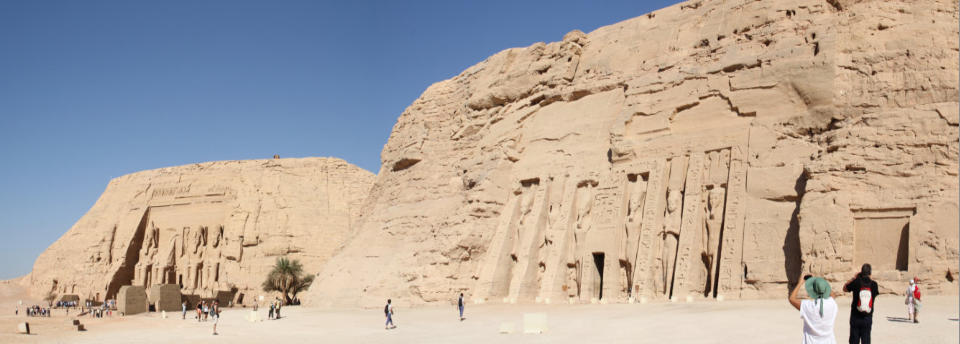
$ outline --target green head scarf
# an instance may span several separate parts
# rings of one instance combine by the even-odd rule
[[[820,306],[820,315],[823,316],[823,303],[822,299],[830,297],[831,289],[830,284],[824,279],[820,277],[813,277],[805,280],[805,288],[807,293],[810,298],[815,299],[819,302]]]

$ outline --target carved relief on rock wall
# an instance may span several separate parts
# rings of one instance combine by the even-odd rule
[[[233,287],[228,280],[222,278],[221,264],[223,259],[222,251],[231,249],[235,251],[243,249],[237,240],[234,248],[229,246],[228,231],[222,223],[225,211],[218,205],[223,193],[212,193],[189,203],[177,203],[169,204],[157,201],[159,205],[148,207],[143,216],[141,242],[135,235],[132,250],[139,249],[134,256],[128,256],[125,265],[130,267],[129,283],[125,281],[126,272],[122,267],[115,275],[108,288],[108,294],[119,286],[127,284],[149,286],[164,284],[177,284],[184,294],[202,297],[212,297]],[[156,192],[154,197],[165,196],[173,191]],[[239,262],[239,253],[231,251],[237,256],[232,260]],[[168,188],[171,190],[190,191],[184,188]]]
[[[477,273],[478,299],[513,302],[562,300],[589,301],[639,299],[664,299],[674,297],[714,297],[727,294],[735,298],[743,276],[733,272],[741,270],[742,212],[741,206],[744,189],[743,154],[738,146],[722,146],[713,149],[636,162],[630,161],[617,164],[611,170],[585,178],[574,176],[532,178],[523,180],[509,197],[497,229],[493,234],[490,253],[480,265]],[[551,192],[551,188],[563,188],[561,192]]]

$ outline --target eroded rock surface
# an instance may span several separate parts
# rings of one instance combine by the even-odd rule
[[[165,284],[180,285],[182,293],[190,298],[217,298],[249,303],[262,292],[260,286],[278,255],[301,260],[307,273],[316,273],[339,246],[354,232],[362,204],[376,177],[371,173],[338,159],[328,158],[304,158],[211,162],[139,172],[113,179],[99,200],[66,234],[40,255],[29,278],[25,279],[37,293],[77,294],[88,300],[113,299],[123,285],[147,287]]]
[[[956,1],[801,1],[690,1],[587,33],[573,31],[558,42],[505,50],[447,80],[432,85],[400,117],[382,154],[382,168],[365,206],[361,229],[325,267],[318,285],[305,300],[318,304],[379,306],[387,297],[413,304],[454,300],[460,291],[481,302],[586,302],[598,300],[783,297],[802,271],[826,276],[838,286],[869,261],[884,292],[899,292],[909,277],[920,276],[929,292],[957,289],[958,234],[958,10]]]

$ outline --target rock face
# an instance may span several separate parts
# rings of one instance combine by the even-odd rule
[[[575,30],[558,42],[505,50],[447,80],[432,85],[400,117],[382,154],[382,168],[365,206],[361,229],[330,262],[305,300],[316,304],[378,306],[388,297],[410,304],[455,300],[460,291],[479,301],[510,302],[624,301],[633,299],[783,297],[803,272],[825,276],[838,287],[869,261],[883,292],[900,292],[909,277],[920,276],[929,292],[957,289],[958,243],[958,10],[956,1],[889,2],[885,1],[690,1],[584,34]]]
[[[250,303],[261,291],[260,286],[278,256],[287,256],[302,261],[306,273],[316,273],[334,251],[354,230],[362,203],[374,180],[373,174],[338,159],[326,158],[288,159],[211,162],[139,172],[114,179],[94,206],[70,230],[39,257],[28,280],[34,291],[79,295],[88,300],[113,299],[123,285],[150,287],[165,284],[176,284],[189,299],[216,298]],[[180,299],[175,302],[179,311]]]

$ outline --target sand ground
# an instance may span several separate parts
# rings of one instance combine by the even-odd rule
[[[155,343],[187,340],[205,343],[232,343],[292,341],[350,343],[610,343],[799,343],[802,324],[798,314],[785,300],[765,300],[716,302],[585,305],[468,305],[464,321],[458,321],[455,306],[434,306],[415,308],[397,307],[395,330],[384,330],[382,309],[331,310],[290,306],[283,309],[284,319],[248,322],[249,309],[229,309],[224,312],[218,328],[219,336],[212,336],[212,322],[198,322],[189,315],[187,320],[182,320],[180,313],[169,313],[166,320],[156,313],[100,319],[80,318],[88,330],[84,332],[73,331],[63,311],[56,310],[52,318],[29,318],[13,315],[17,299],[24,299],[24,303],[32,302],[18,286],[0,283],[0,343]],[[873,328],[873,338],[875,343],[960,343],[960,328],[958,324],[959,296],[949,296],[929,296],[925,302],[920,324],[907,323],[902,318],[906,316],[902,298],[897,296],[882,296],[878,299]],[[547,315],[548,329],[544,334],[523,334],[523,313],[541,312]],[[849,297],[837,299],[842,308],[835,325],[838,342],[845,343],[848,333]],[[28,336],[15,334],[16,323],[27,320],[34,334]],[[514,323],[514,334],[499,334],[502,323]],[[260,309],[259,315],[266,318],[266,310]]]

